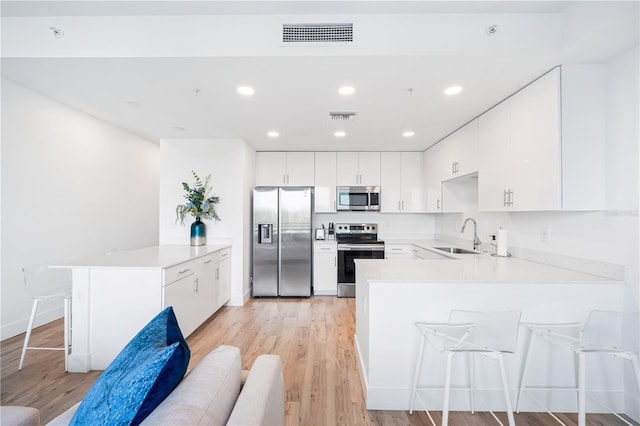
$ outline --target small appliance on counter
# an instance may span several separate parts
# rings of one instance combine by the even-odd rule
[[[316,228],[315,231],[315,240],[325,240],[326,230],[323,223],[322,228]]]
[[[327,239],[330,240],[335,240],[335,232],[334,223],[332,222],[330,222],[327,234]]]

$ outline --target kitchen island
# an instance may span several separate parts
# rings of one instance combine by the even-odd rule
[[[355,344],[360,367],[367,408],[377,410],[408,410],[420,338],[415,322],[446,322],[452,309],[483,311],[522,310],[522,322],[583,322],[592,309],[622,310],[624,286],[623,282],[515,258],[496,257],[484,254],[449,255],[445,258],[424,260],[356,260],[356,329]],[[536,346],[528,386],[575,387],[572,353],[542,342]],[[598,397],[615,409],[622,408],[624,384],[622,362],[594,357],[588,369],[587,388],[606,391]],[[476,360],[476,410],[483,411],[489,409],[504,411],[505,407],[496,363],[478,356]],[[446,357],[427,345],[419,387],[430,388],[418,395],[427,409],[441,410]],[[455,410],[469,410],[469,396],[467,391],[455,391],[456,387],[468,387],[468,373],[464,356],[454,360],[450,409]],[[508,381],[514,405],[529,334],[520,327],[517,353],[505,357]],[[559,412],[577,412],[576,393],[556,390],[531,392],[548,408]],[[521,411],[544,411],[525,395],[521,404]],[[588,411],[599,411],[597,407],[588,404]]]
[[[229,300],[230,294],[229,268],[230,262],[230,245],[213,245],[194,247],[186,245],[163,245],[134,250],[117,252],[56,266],[72,269],[72,351],[69,357],[69,372],[82,372],[105,369],[131,338],[160,311],[172,305],[185,338]]]

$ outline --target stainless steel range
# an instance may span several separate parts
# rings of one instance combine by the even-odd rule
[[[384,241],[378,240],[377,235],[377,224],[359,224],[337,223],[335,226],[338,254],[338,297],[355,297],[355,259],[384,259]]]

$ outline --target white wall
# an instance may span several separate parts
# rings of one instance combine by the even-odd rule
[[[192,170],[203,178],[211,173],[213,193],[220,197],[221,202],[217,207],[220,222],[206,221],[208,243],[224,242],[232,244],[231,277],[231,305],[241,306],[249,295],[249,282],[251,230],[251,191],[255,182],[255,151],[242,140],[181,139],[161,140],[160,146],[161,158],[159,216],[159,236],[160,244],[189,244],[189,227],[193,221],[192,217],[185,218],[185,224],[176,223],[175,207],[184,202],[184,191],[180,182],[192,183]]]
[[[434,233],[434,217],[430,215],[420,214],[401,214],[370,212],[342,212],[334,214],[324,213],[314,214],[312,220],[313,228],[320,228],[324,224],[326,228],[330,222],[337,223],[374,223],[378,224],[378,233],[379,239],[410,239],[431,238]]]
[[[2,222],[1,226],[2,262],[0,287],[2,297],[1,340],[24,332],[32,302],[25,297],[21,269],[23,265],[71,260],[110,251],[137,248],[157,244],[159,151],[158,145],[3,79],[2,84]],[[62,316],[62,307],[45,304],[38,319],[38,325]]]
[[[487,235],[496,232],[499,226],[509,230],[509,244],[512,251],[529,254],[536,253],[551,253],[556,260],[566,256],[590,260],[583,265],[594,264],[604,272],[616,270],[603,264],[623,264],[626,287],[625,296],[625,309],[629,311],[640,311],[639,241],[640,237],[638,212],[639,177],[638,173],[639,159],[638,143],[640,139],[639,124],[639,51],[636,47],[609,62],[606,66],[607,85],[606,120],[606,210],[602,212],[547,212],[479,213],[477,207],[477,195],[471,191],[463,213],[436,215],[435,232],[452,239],[462,238],[470,246],[473,232],[469,227],[464,234],[460,234],[460,227],[464,218],[471,216],[478,221],[480,239],[487,242]],[[640,337],[639,324],[627,324],[626,336],[638,349]],[[636,419],[640,418],[637,400],[627,398],[626,413]],[[633,376],[628,372],[627,392],[633,394]],[[546,243],[541,241],[542,230],[550,230],[550,239]],[[580,263],[569,262],[575,266]]]

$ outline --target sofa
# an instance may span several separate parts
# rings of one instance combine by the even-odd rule
[[[145,425],[285,425],[284,383],[281,360],[278,355],[261,355],[257,358],[243,383],[240,350],[235,347],[222,345],[208,354],[183,378],[175,389],[140,424]],[[3,407],[2,425],[10,425],[35,426],[39,425],[39,418],[32,408],[20,407]],[[80,403],[78,403],[51,421],[49,425],[68,425]],[[27,417],[21,419],[21,414]]]

